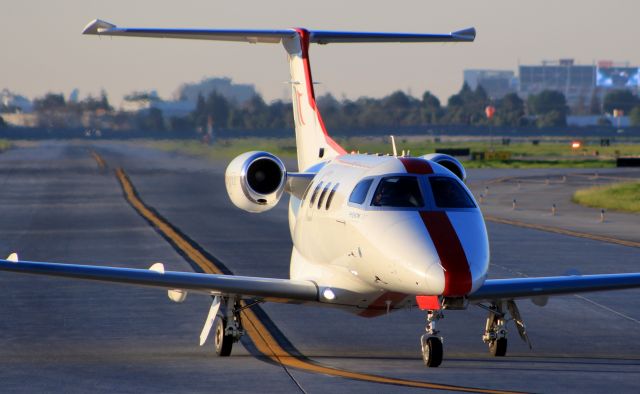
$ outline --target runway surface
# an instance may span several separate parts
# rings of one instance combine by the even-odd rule
[[[407,382],[481,389],[535,392],[637,392],[640,387],[640,290],[632,290],[554,298],[542,309],[525,300],[519,304],[535,349],[531,352],[511,328],[508,358],[490,358],[481,339],[486,313],[479,308],[448,312],[440,327],[445,338],[445,360],[439,369],[425,369],[420,358],[418,339],[424,329],[424,315],[418,310],[402,311],[375,319],[365,319],[329,309],[277,304],[262,305],[256,321],[271,323],[265,329],[293,358],[270,357],[246,336],[229,358],[214,358],[211,343],[200,349],[198,337],[211,300],[192,294],[183,305],[169,302],[164,291],[116,285],[0,273],[3,296],[0,305],[0,380],[1,392],[256,392],[402,392],[412,390]],[[190,271],[199,268],[183,249],[191,247],[240,275],[287,277],[291,244],[284,202],[268,213],[258,215],[241,212],[229,203],[223,181],[224,164],[165,153],[129,144],[48,142],[0,153],[0,253],[18,251],[24,260],[111,265],[144,268],[159,260],[170,270]],[[584,274],[640,271],[639,248],[488,222],[492,253],[491,277],[557,275],[576,270]],[[189,242],[178,248],[162,229],[155,228],[128,199],[114,171],[121,167],[143,204]],[[470,182],[484,182],[506,176],[546,176],[544,171],[484,171],[470,171]],[[357,380],[330,373],[330,369],[354,374]],[[379,383],[369,375],[394,379],[394,384]],[[316,370],[295,364],[295,359],[316,366]]]

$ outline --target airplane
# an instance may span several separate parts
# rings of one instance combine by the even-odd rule
[[[465,184],[466,170],[456,158],[443,154],[429,154],[417,157],[401,154],[385,155],[348,152],[328,135],[316,103],[309,54],[310,44],[359,43],[473,42],[477,33],[471,28],[444,34],[389,33],[310,30],[299,28],[276,30],[236,30],[124,28],[96,19],[86,26],[83,33],[87,35],[213,40],[283,45],[288,57],[297,153],[298,172],[289,172],[280,158],[268,152],[255,151],[243,153],[231,161],[225,172],[226,189],[233,204],[244,211],[259,213],[273,208],[286,193],[290,194],[288,216],[293,246],[290,263],[290,279],[283,279],[166,271],[162,263],[156,263],[147,270],[84,265],[21,261],[15,253],[0,262],[0,270],[28,274],[35,274],[163,288],[173,302],[183,302],[189,292],[202,293],[214,297],[201,334],[201,346],[213,327],[215,351],[218,356],[229,356],[233,345],[244,333],[240,313],[242,301],[294,303],[335,307],[368,318],[387,314],[400,309],[416,307],[426,312],[426,331],[420,338],[422,359],[427,367],[438,367],[443,359],[442,337],[437,324],[447,310],[465,310],[472,304],[488,311],[483,339],[493,356],[505,356],[507,349],[507,323],[513,320],[521,337],[528,342],[525,325],[516,304],[516,300],[529,299],[542,307],[550,296],[640,287],[640,273],[501,279],[488,279],[490,255],[486,226],[479,205]]]

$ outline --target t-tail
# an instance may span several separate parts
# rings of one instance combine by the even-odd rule
[[[300,28],[277,30],[165,29],[151,28],[121,28],[102,20],[94,20],[85,27],[83,34],[121,36],[213,40],[276,44],[281,42],[287,52],[290,68],[291,88],[296,137],[298,168],[302,172],[319,163],[346,153],[344,149],[328,135],[316,103],[309,57],[309,48],[311,43],[321,44],[338,43],[371,43],[378,42],[395,43],[406,42],[410,43],[429,42],[472,42],[475,38],[475,29],[471,28],[445,34],[384,33],[376,32],[353,32],[308,30]]]

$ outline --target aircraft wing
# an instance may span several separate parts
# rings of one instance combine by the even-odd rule
[[[527,278],[499,279],[488,280],[475,292],[468,297],[470,301],[484,301],[523,298],[531,298],[599,291],[618,290],[640,287],[640,273],[628,273],[626,274],[609,274]]]
[[[33,274],[118,283],[163,288],[168,290],[191,291],[214,295],[234,295],[244,298],[249,298],[275,302],[300,303],[318,301],[318,289],[314,282],[269,278],[168,271],[164,271],[162,264],[156,263],[149,269],[136,269],[99,266],[36,262],[5,260],[0,260],[0,271],[6,271],[27,274]]]
[[[258,30],[223,29],[175,29],[153,28],[123,28],[102,20],[96,19],[89,23],[83,30],[82,34],[93,35],[140,37],[163,38],[192,39],[257,43],[280,43],[283,38],[293,38],[298,34],[296,29]],[[440,34],[400,33],[327,31],[309,30],[309,42],[320,44],[337,43],[393,42],[417,43],[422,42],[467,42],[474,41],[476,33],[474,27],[449,33]]]

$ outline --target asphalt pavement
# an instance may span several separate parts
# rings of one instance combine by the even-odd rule
[[[190,295],[184,304],[171,303],[162,290],[1,273],[0,284],[3,294],[0,310],[0,383],[2,392],[97,392],[401,392],[417,390],[401,383],[411,381],[484,389],[536,392],[637,392],[640,386],[640,289],[554,298],[542,309],[525,300],[519,303],[534,347],[531,352],[511,328],[508,357],[491,359],[481,339],[486,313],[479,308],[448,312],[440,327],[445,338],[445,360],[439,369],[425,369],[420,358],[418,339],[424,329],[424,314],[417,310],[403,311],[369,320],[331,309],[270,303],[260,306],[291,350],[318,365],[344,371],[398,379],[398,384],[384,384],[364,379],[358,380],[292,367],[263,356],[248,339],[235,346],[231,358],[215,358],[211,344],[199,348],[198,337],[210,304],[207,296]],[[18,251],[23,260],[109,265],[144,268],[159,260],[170,270],[191,271],[194,265],[127,202],[113,170],[123,168],[142,200],[201,250],[213,256],[235,274],[287,278],[291,245],[284,202],[265,214],[248,214],[233,207],[225,194],[223,161],[212,161],[161,152],[134,144],[110,142],[46,142],[18,147],[0,154],[0,253]],[[576,272],[587,273],[640,272],[639,248],[517,226],[487,222],[492,250],[491,278],[554,275]],[[546,186],[537,196],[545,196],[550,188],[565,196],[574,179],[589,178],[588,170],[572,171],[470,171],[470,183],[474,191],[490,187],[485,214],[538,223],[531,212],[539,208],[541,217],[548,201],[536,197],[513,212],[499,201],[508,202],[517,183],[500,178],[518,177],[521,189]],[[573,221],[570,207],[562,206],[547,226]],[[613,229],[621,222],[635,224],[633,215],[603,223]],[[558,185],[545,185],[547,176],[569,179]],[[541,185],[524,183],[525,179],[540,181]],[[590,232],[590,228],[574,227],[574,231]]]

